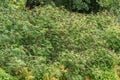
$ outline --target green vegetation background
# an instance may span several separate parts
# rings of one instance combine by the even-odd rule
[[[30,10],[25,8],[26,0],[0,0],[0,80],[120,80],[120,8],[119,10],[120,4],[120,0],[97,0],[102,9],[98,12],[95,15],[92,11],[88,14],[84,13],[77,13],[81,10],[87,10],[91,9],[91,6],[88,6],[88,1],[89,1],[90,5],[92,0],[84,0],[87,2],[82,6],[80,5],[83,4],[82,0],[74,0],[74,5],[72,5],[72,10],[76,9],[77,12],[72,12],[65,8],[69,8],[68,4],[70,0],[66,0],[66,2],[61,1],[62,6],[56,7],[56,5],[52,2],[48,4],[44,5],[46,0],[41,1],[42,6],[38,6]]]

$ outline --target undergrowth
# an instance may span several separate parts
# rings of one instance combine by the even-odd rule
[[[63,8],[54,7],[50,5],[46,5],[42,7],[37,7],[31,10],[22,10],[4,8],[0,8],[0,64],[0,76],[0,80],[14,80],[13,77],[16,80],[120,80],[120,28],[120,24],[117,16],[105,11],[94,14],[83,14],[70,12]]]

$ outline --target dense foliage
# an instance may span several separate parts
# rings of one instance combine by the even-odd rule
[[[2,69],[0,67],[0,80],[17,80],[15,78],[8,74]]]
[[[95,14],[83,14],[70,12],[63,8],[59,7],[55,7],[55,5],[50,5],[38,6],[31,10],[25,9],[26,1],[21,0],[15,1],[17,0],[1,0],[0,5],[0,62],[0,80],[120,80],[120,28],[119,11],[117,11],[118,16],[114,14],[107,11],[102,11]],[[110,6],[112,5],[105,3],[110,0],[106,0],[106,2],[98,2],[102,6]],[[112,7],[104,7],[108,10],[116,10]],[[76,1],[78,0],[73,0]]]
[[[58,6],[64,6],[68,9],[73,11],[86,12],[90,13],[91,12],[98,12],[98,11],[106,9],[112,12],[117,13],[119,10],[120,12],[120,1],[118,0],[27,0],[27,6],[28,6],[32,8],[35,6],[49,3],[53,2]]]

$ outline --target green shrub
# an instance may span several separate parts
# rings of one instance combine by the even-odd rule
[[[1,15],[0,22],[0,65],[2,69],[3,69],[11,75],[13,75],[17,77],[17,79],[26,80],[30,79],[39,80],[47,79],[50,80],[85,80],[86,77],[95,80],[97,80],[99,76],[102,80],[104,78],[109,80],[110,79],[116,79],[116,75],[113,70],[114,66],[118,65],[119,67],[120,63],[120,60],[118,58],[119,52],[120,54],[119,47],[120,47],[119,42],[120,38],[119,36],[120,32],[119,27],[119,22],[117,22],[117,16],[109,14],[108,12],[102,12],[95,14],[88,14],[90,15],[84,14],[74,13],[70,12],[65,9],[49,5],[44,5],[46,6],[40,6],[35,8],[35,9],[23,11],[22,10],[18,10],[17,12],[13,10],[9,10],[9,8],[6,8],[0,7],[0,17]],[[102,73],[102,75],[100,74],[96,74],[98,73]]]
[[[51,64],[47,64],[40,62],[39,63],[40,59],[39,57],[39,61],[31,61],[32,65],[29,66],[35,66],[33,67],[32,68],[32,73],[35,73],[33,75],[35,76],[35,80],[58,80],[56,79],[61,80],[63,80],[61,79],[65,77],[63,77],[64,75],[67,71],[64,66],[65,65],[60,64],[59,62],[55,62]]]
[[[87,75],[92,76],[90,77],[94,80],[98,80],[100,75],[100,78],[101,76],[100,80],[104,79],[104,78],[109,80],[113,79],[117,80],[118,76],[116,73],[115,75],[114,67],[114,66],[118,64],[118,58],[116,54],[112,53],[111,53],[107,50],[106,50],[99,48],[95,48],[97,49],[92,50],[94,49],[90,50],[87,50],[81,53],[68,52],[66,53],[61,54],[58,59],[61,64],[65,64],[64,65],[67,70],[69,74],[66,73],[65,75],[65,79],[66,77],[67,79],[68,80],[72,78],[74,79],[72,80],[80,80],[78,79],[83,80]],[[99,75],[98,73],[97,75],[96,70],[93,69],[99,69],[101,71]],[[105,70],[113,70],[113,72],[110,71],[106,72]],[[113,75],[112,73],[113,73],[114,73]],[[104,73],[101,73],[102,72]],[[105,76],[102,76],[103,75]]]
[[[13,9],[19,9],[20,10],[25,8],[26,0],[1,0],[0,2],[0,6]]]
[[[114,13],[119,14],[120,10],[120,1],[118,0],[99,0],[98,3],[104,8],[105,8]]]
[[[0,80],[18,80],[16,79],[10,75],[6,73],[3,69],[0,68]]]
[[[92,74],[91,72],[92,78],[94,80],[119,80],[119,78],[115,73],[114,71],[106,71],[100,70],[96,68],[95,70],[94,68]]]
[[[73,10],[83,12],[91,12],[91,11],[95,12],[99,11],[103,9],[106,9],[112,12],[114,12],[118,14],[120,10],[119,6],[120,8],[120,4],[119,0],[55,0],[56,4],[56,5],[60,6],[58,5],[63,5],[67,8],[71,10]]]
[[[100,6],[99,5],[96,1],[97,0],[83,0],[85,1],[81,0],[61,0],[61,3],[60,0],[56,0],[54,1],[58,4],[57,5],[63,5],[67,8],[71,10],[80,11],[87,12],[91,11],[95,11],[99,10]],[[59,4],[59,3],[60,3],[61,4]]]
[[[116,52],[120,52],[120,35],[119,37],[120,32],[119,31],[120,29],[117,28],[120,26],[116,26],[111,28],[106,29],[104,38],[106,41],[106,45],[108,46],[105,46],[112,50]]]

